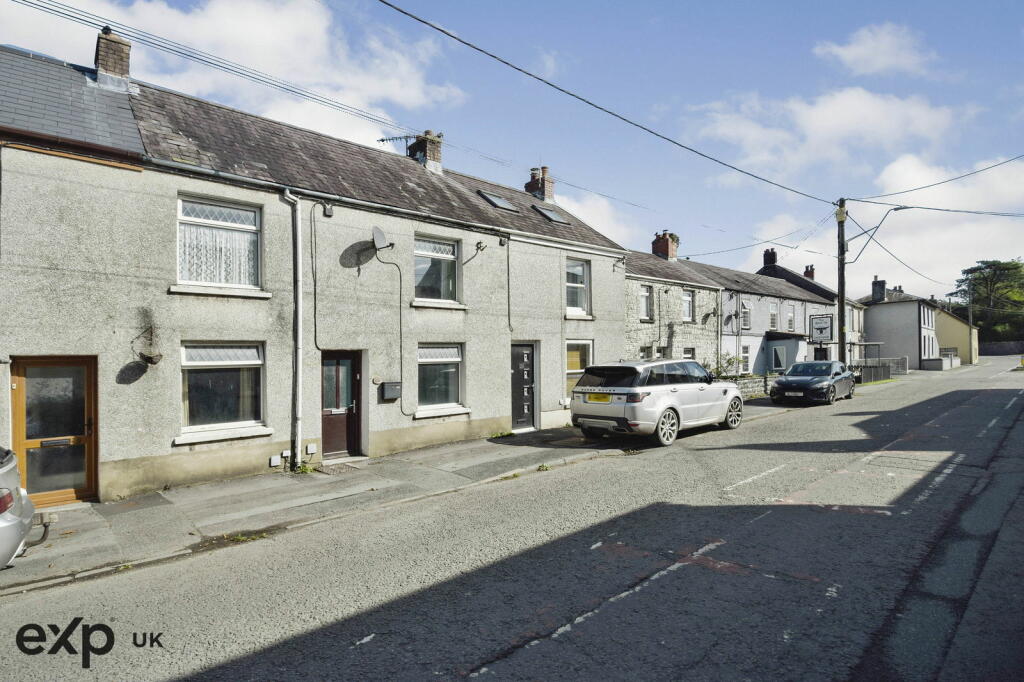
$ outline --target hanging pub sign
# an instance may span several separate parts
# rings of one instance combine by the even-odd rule
[[[810,341],[818,343],[828,343],[834,341],[834,326],[832,314],[809,315],[810,329]]]

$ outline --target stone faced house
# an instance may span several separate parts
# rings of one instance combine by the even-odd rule
[[[815,269],[813,265],[806,266],[802,275],[777,263],[777,253],[773,247],[763,252],[763,266],[756,274],[779,278],[835,304],[838,299],[838,293],[815,279]],[[847,361],[852,364],[865,357],[864,312],[865,306],[855,299],[846,298],[846,325]],[[834,340],[832,346],[838,342],[838,315],[832,322]],[[830,352],[830,359],[838,359],[837,350],[834,346]]]
[[[667,358],[694,359],[709,368],[715,368],[719,349],[719,286],[689,268],[689,262],[631,250],[626,257],[625,358],[630,359]]]
[[[558,206],[546,168],[534,170],[523,191],[448,170],[442,166],[442,138],[429,132],[412,140],[407,156],[369,148],[131,80],[128,67],[129,45],[115,35],[99,36],[96,69],[79,67],[16,49],[0,47],[0,263],[4,272],[0,302],[0,378],[14,388],[0,394],[0,444],[15,448],[28,491],[41,506],[80,499],[109,500],[167,486],[268,471],[270,466],[356,455],[382,455],[424,445],[566,423],[566,392],[586,364],[622,358],[625,250]]]
[[[865,319],[866,334],[873,340],[882,342],[880,353],[883,357],[892,358],[906,357],[908,369],[933,369],[937,363],[941,369],[939,341],[936,332],[936,318],[940,310],[936,302],[906,293],[898,286],[892,289],[887,289],[885,280],[878,280],[877,275],[872,283],[872,294],[858,300],[866,306]]]
[[[735,358],[740,374],[769,374],[783,371],[795,362],[816,359],[834,359],[834,350],[827,346],[820,348],[808,344],[810,315],[834,314],[834,304],[827,299],[779,278],[744,272],[687,260],[687,265],[698,274],[721,287],[721,353]]]

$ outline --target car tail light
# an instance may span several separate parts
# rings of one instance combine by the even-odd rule
[[[628,403],[640,403],[651,394],[648,392],[642,392],[644,393],[627,394],[626,401]]]
[[[14,505],[14,497],[12,491],[6,488],[0,488],[0,513],[3,513],[9,510]]]

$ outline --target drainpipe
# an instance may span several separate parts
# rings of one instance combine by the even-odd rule
[[[294,350],[293,367],[293,450],[291,467],[294,472],[301,464],[302,436],[303,354],[303,287],[301,233],[301,208],[299,199],[293,195],[289,189],[285,187],[281,198],[292,205],[293,245],[294,261],[294,306],[295,314],[293,328],[293,346]]]

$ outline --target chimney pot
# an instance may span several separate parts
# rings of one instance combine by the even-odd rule
[[[774,248],[764,249],[763,256],[763,262],[764,266],[775,265],[777,262],[777,256]]]
[[[408,156],[418,161],[429,170],[438,174],[442,173],[441,156],[441,150],[443,139],[443,133],[439,132],[435,134],[434,131],[428,129],[421,135],[417,135],[414,142],[408,146],[407,152]]]
[[[104,76],[122,79],[127,79],[129,75],[131,42],[113,32],[109,26],[104,26],[97,37],[95,56],[95,66],[98,73],[98,80],[102,83]]]
[[[525,191],[546,202],[550,202],[554,200],[554,179],[548,175],[548,166],[542,166],[539,168],[532,168],[530,180],[524,186]]]
[[[677,253],[679,241],[679,237],[675,234],[665,230],[659,234],[655,232],[655,238],[652,242],[652,253],[666,260],[674,261],[677,260]]]
[[[813,264],[805,266],[804,277],[813,280],[815,279],[815,268]]]

